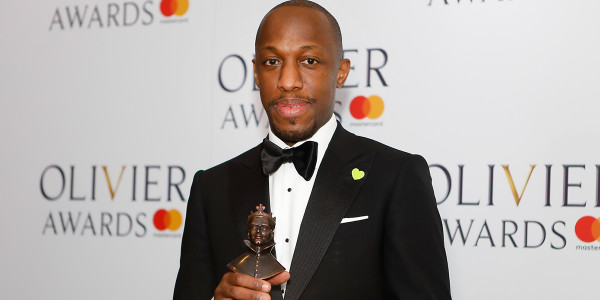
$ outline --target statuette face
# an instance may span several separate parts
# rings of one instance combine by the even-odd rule
[[[250,224],[248,232],[249,237],[251,242],[256,245],[266,245],[273,242],[273,238],[274,234],[269,224],[269,220],[265,217],[255,217]]]
[[[235,272],[247,274],[257,278],[264,279],[274,276],[286,270],[276,259],[271,253],[272,250],[275,245],[273,241],[274,236],[275,220],[270,212],[266,214],[264,205],[260,204],[256,208],[257,210],[249,215],[247,220],[248,230],[248,239],[243,241],[247,248],[246,252],[228,264],[228,267]]]

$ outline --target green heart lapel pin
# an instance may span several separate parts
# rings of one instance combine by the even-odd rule
[[[364,171],[360,171],[358,168],[354,168],[352,171],[352,178],[355,180],[359,180],[363,178],[365,174]]]

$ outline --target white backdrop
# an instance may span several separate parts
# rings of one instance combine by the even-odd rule
[[[266,131],[267,121],[253,86],[252,66],[254,35],[261,18],[277,1],[190,1],[188,11],[168,17],[161,12],[161,0],[28,0],[0,2],[0,187],[3,212],[0,221],[0,299],[169,299],[177,272],[182,229],[175,219],[154,221],[155,212],[164,209],[183,216],[193,173],[224,161],[259,143]],[[596,297],[596,269],[600,262],[600,241],[584,242],[576,235],[575,225],[583,216],[600,217],[599,97],[600,93],[600,2],[592,0],[494,0],[480,1],[436,0],[376,1],[318,1],[337,17],[342,29],[346,54],[354,66],[346,87],[339,90],[336,112],[348,130],[425,157],[430,164],[444,228],[454,299],[571,299]],[[354,119],[349,109],[352,98],[377,95],[384,101],[384,113],[376,119]]]

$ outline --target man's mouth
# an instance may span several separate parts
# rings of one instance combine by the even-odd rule
[[[285,117],[294,117],[298,116],[302,114],[309,108],[310,104],[309,102],[297,99],[293,99],[289,100],[283,100],[276,103],[275,107],[277,111],[280,114]]]

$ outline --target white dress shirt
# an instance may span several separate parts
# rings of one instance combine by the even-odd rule
[[[292,163],[285,163],[275,172],[269,176],[269,187],[271,211],[276,219],[276,225],[274,233],[274,237],[277,259],[289,272],[291,263],[297,241],[302,220],[315,180],[318,171],[325,152],[336,129],[337,125],[336,118],[332,115],[329,121],[320,128],[308,141],[313,141],[318,143],[317,159],[314,173],[311,178],[307,181],[299,175]],[[292,148],[283,142],[283,141],[273,134],[272,130],[269,127],[269,140],[282,149]],[[295,144],[293,147],[299,146],[306,141],[302,141]],[[285,284],[281,287],[285,290]]]

